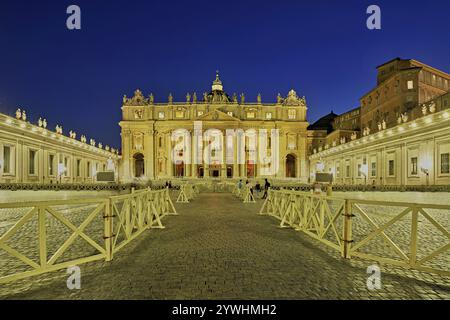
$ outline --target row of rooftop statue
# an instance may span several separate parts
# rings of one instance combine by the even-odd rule
[[[19,108],[15,111],[15,116],[17,120],[27,121],[27,116],[26,111]],[[38,126],[41,128],[46,129],[48,124],[47,125],[47,120],[40,117],[39,116],[38,122]],[[91,138],[89,142],[90,145],[95,147],[95,146],[101,149],[103,149],[103,144],[101,143],[96,143],[95,139]],[[63,127],[59,125],[56,125],[55,130],[57,134],[63,135]],[[110,148],[110,146],[106,145],[104,149],[113,153],[119,153],[117,152],[119,151],[114,148]],[[77,139],[77,133],[71,130],[69,132],[69,137],[73,139]],[[87,139],[85,135],[81,135],[80,140],[83,143],[87,143]]]
[[[204,92],[202,101],[199,102],[195,91],[192,95],[189,93],[186,94],[186,103],[193,103],[193,104],[204,102],[202,103],[215,102],[231,103],[238,104],[238,97],[236,93],[235,93],[230,97],[222,91],[213,92],[210,93]],[[133,106],[144,105],[151,105],[155,103],[154,95],[151,93],[147,98],[143,95],[142,91],[138,89],[134,92],[134,96],[132,98],[128,98],[125,94],[123,97],[123,105],[129,105]],[[285,104],[302,106],[306,106],[306,97],[298,97],[296,91],[291,89],[286,97],[282,97],[280,93],[277,96],[276,100],[277,104]],[[242,92],[239,97],[240,97],[240,104],[245,104],[246,100],[246,96]],[[168,104],[172,104],[174,101],[173,95],[170,93],[168,97]],[[257,94],[257,103],[260,104],[262,103],[262,98],[261,94]],[[216,99],[219,96],[222,98],[218,100]],[[217,97],[213,97],[215,94]]]

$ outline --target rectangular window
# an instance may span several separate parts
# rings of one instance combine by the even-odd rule
[[[450,160],[449,156],[450,154],[448,153],[445,153],[441,154],[441,174],[449,174],[450,172],[449,160]]]
[[[87,169],[86,175],[87,177],[91,177],[91,163],[89,162],[87,162],[86,171]]]
[[[7,146],[4,146],[3,149],[3,173],[7,174],[11,173],[11,147]]]
[[[49,170],[48,172],[49,176],[53,176],[55,174],[54,171],[54,156],[55,155],[51,154],[49,156]]]
[[[348,163],[346,166],[346,177],[349,178],[350,176],[350,166]]]
[[[68,162],[68,157],[64,157],[64,170],[65,170],[64,174],[65,176],[69,176],[69,171],[70,173]]]
[[[337,163],[336,166],[336,171],[335,169],[336,173],[336,177],[339,178],[340,176],[340,163]]]
[[[357,176],[360,177],[361,177],[362,173],[362,165],[360,164],[358,164]]]
[[[414,89],[414,84],[413,80],[409,80],[408,82],[407,80],[407,89],[410,90]]]
[[[81,175],[81,160],[79,159],[77,159],[76,164],[76,173],[77,177],[80,177]]]
[[[272,119],[272,113],[271,112],[267,112],[266,115],[266,119],[268,120]]]
[[[374,177],[376,176],[376,162],[372,162],[371,165],[371,176]]]
[[[411,160],[411,175],[417,175],[418,173],[418,158],[416,157],[412,157]]]
[[[34,150],[29,150],[29,174],[31,175],[35,175],[36,173],[36,163],[35,165],[36,157],[36,151]]]
[[[388,165],[388,176],[394,176],[395,174],[395,166],[394,168],[395,163],[394,160],[389,160]]]
[[[164,119],[165,117],[165,113],[163,112],[159,112],[158,115],[159,120],[160,119]]]
[[[184,118],[184,111],[176,111],[175,113],[175,117],[178,118]]]
[[[288,119],[294,120],[295,118],[296,120],[296,110],[294,109],[289,109],[288,112]]]
[[[248,119],[252,119],[255,118],[255,113],[253,112],[247,112],[247,117]]]

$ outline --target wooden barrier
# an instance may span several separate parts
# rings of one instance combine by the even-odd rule
[[[0,253],[3,259],[10,257],[19,261],[29,270],[20,272],[15,272],[5,275],[0,275],[0,283],[16,280],[101,259],[108,261],[112,260],[114,254],[144,231],[153,228],[164,228],[161,221],[164,216],[177,214],[170,197],[167,189],[157,191],[146,189],[123,195],[105,198],[9,203],[0,204],[0,210],[7,210],[11,212],[24,212],[12,227],[8,228],[0,237]],[[17,235],[21,228],[37,220],[37,241],[38,245],[36,249],[31,244],[23,243],[14,245],[11,241],[21,241]],[[69,250],[77,239],[85,241],[93,250],[81,253],[82,257],[68,259],[61,261],[61,259]],[[71,235],[50,253],[49,249],[49,242],[53,243],[60,234],[50,229],[58,224],[63,225],[71,231]],[[68,217],[68,213],[73,213],[80,217],[84,213],[81,224],[73,223]],[[93,234],[88,234],[86,230],[93,227],[97,228]],[[29,255],[38,256],[38,261],[33,260]],[[93,220],[103,222],[98,225],[93,225]]]

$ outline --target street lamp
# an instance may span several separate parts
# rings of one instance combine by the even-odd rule
[[[361,167],[360,171],[363,176],[364,176],[365,180],[365,186],[367,183],[368,169],[368,165],[366,164],[362,164]]]
[[[422,167],[421,168],[421,172],[425,174],[426,176],[426,184],[428,187],[429,183],[429,169]]]
[[[62,181],[62,175],[65,173],[66,169],[63,163],[58,163],[58,175],[60,183],[61,185]]]
[[[432,162],[431,158],[429,154],[426,154],[423,160],[422,159],[421,167],[420,169],[422,173],[426,175],[426,184],[428,187],[429,183],[429,178],[430,170],[432,167]]]

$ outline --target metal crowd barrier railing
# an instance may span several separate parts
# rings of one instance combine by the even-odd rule
[[[195,184],[184,184],[180,186],[180,190],[176,201],[178,203],[188,203],[196,197],[199,193],[199,189],[197,185]]]
[[[326,245],[340,252],[341,256],[348,259],[356,257],[407,268],[450,276],[450,205],[419,204],[400,202],[359,200],[317,195],[298,191],[280,190],[269,190],[268,195],[259,213],[272,216],[280,220],[280,227],[290,227],[304,233]]]
[[[145,189],[129,194],[105,198],[7,203],[0,204],[0,216],[7,222],[0,226],[0,283],[17,280],[28,277],[101,259],[108,261],[112,260],[114,254],[143,232],[151,228],[164,228],[160,220],[167,215],[177,214],[167,189],[155,190]],[[16,218],[16,222],[9,222],[7,218]],[[78,240],[81,240],[87,248],[82,247]],[[70,251],[74,247],[78,252]],[[68,236],[64,241],[63,234]],[[36,247],[32,243],[37,243]]]
[[[244,203],[254,203],[256,202],[254,196],[250,187],[246,185],[242,185],[239,189],[239,186],[236,184],[234,184],[234,187],[232,193]]]

